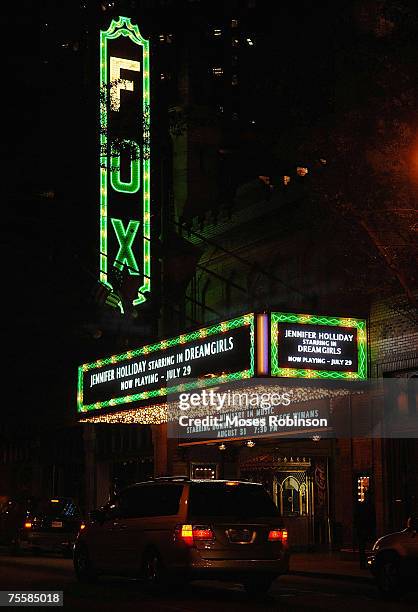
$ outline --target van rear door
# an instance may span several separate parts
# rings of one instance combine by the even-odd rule
[[[233,559],[277,559],[287,544],[287,533],[284,528],[277,508],[268,494],[260,484],[232,482],[198,482],[190,484],[189,519],[191,524],[202,528],[202,534],[207,527],[212,531],[214,537],[206,540],[196,540],[195,544],[204,559],[222,560]]]

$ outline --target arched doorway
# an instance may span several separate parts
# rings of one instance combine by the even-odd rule
[[[317,536],[318,529],[315,525],[315,508],[321,517],[327,506],[325,499],[321,499],[316,476],[318,461],[312,462],[310,458],[302,457],[279,457],[268,454],[250,458],[241,464],[240,471],[240,477],[263,484],[272,497],[279,510],[289,534],[289,542],[293,549],[306,549],[319,542]]]

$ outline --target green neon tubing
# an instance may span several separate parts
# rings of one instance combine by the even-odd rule
[[[349,317],[336,317],[320,315],[310,315],[290,313],[273,312],[271,315],[271,372],[272,376],[299,378],[309,378],[343,380],[366,380],[368,375],[367,370],[367,340],[366,321],[362,319],[356,319]],[[358,368],[356,372],[344,372],[308,369],[280,367],[278,361],[278,323],[316,324],[321,325],[339,326],[357,328],[357,334]]]
[[[112,186],[115,191],[129,193],[136,193],[140,187],[140,148],[138,144],[131,140],[124,140],[123,143],[128,144],[131,150],[131,157],[130,161],[131,171],[131,177],[129,182],[122,181],[120,177],[121,159],[121,150],[117,151],[115,147],[112,147],[111,166],[110,181]]]
[[[110,172],[109,183],[117,192],[117,179],[124,186],[116,172],[112,157],[112,150],[108,155],[108,140],[107,135],[108,119],[108,90],[109,86],[108,63],[108,41],[117,39],[121,36],[129,38],[132,42],[143,48],[143,67],[142,74],[143,102],[139,122],[143,135],[144,145],[139,163],[141,168],[138,172],[139,188],[135,193],[140,193],[138,201],[138,217],[143,222],[142,241],[143,262],[141,271],[143,275],[142,284],[138,289],[137,297],[133,299],[132,305],[137,306],[146,301],[147,295],[151,290],[151,254],[150,250],[151,228],[151,203],[150,174],[151,170],[149,138],[150,124],[150,72],[149,41],[143,38],[140,33],[137,25],[132,24],[130,18],[122,16],[112,20],[108,29],[100,31],[100,90],[103,94],[100,105],[100,123],[101,127],[100,144],[100,281],[112,290],[108,277],[108,233],[109,229],[108,216],[108,173]],[[131,180],[129,184],[134,183],[136,170],[131,167]],[[131,267],[137,269],[137,265]]]
[[[153,344],[112,356],[79,366],[78,379],[78,412],[82,412],[113,407],[152,398],[160,398],[174,392],[183,391],[225,383],[229,381],[246,379],[254,377],[254,354],[255,350],[254,325],[254,314],[250,313],[209,327],[185,333],[170,339],[159,341]],[[83,373],[108,365],[113,365],[122,361],[136,358],[157,351],[199,340],[213,335],[230,331],[248,325],[250,329],[250,368],[242,371],[218,376],[213,378],[201,379],[166,388],[165,387],[128,396],[124,396],[86,405],[83,400]]]
[[[112,218],[111,221],[117,238],[119,243],[119,250],[115,259],[114,266],[122,270],[125,263],[126,264],[131,275],[138,275],[139,273],[138,265],[133,252],[132,247],[134,241],[140,224],[139,221],[130,220],[126,229],[124,228],[122,220]]]

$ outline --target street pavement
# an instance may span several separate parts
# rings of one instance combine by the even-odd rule
[[[338,577],[342,579],[346,579],[364,582],[369,582],[373,580],[372,576],[369,570],[360,568],[360,562],[358,556],[355,552],[350,554],[338,552],[321,553],[316,552],[314,553],[292,553],[291,558],[290,569],[294,574],[330,578]]]
[[[308,566],[303,557],[296,558],[294,572],[277,580],[268,595],[258,599],[250,599],[239,584],[202,581],[195,581],[184,589],[159,595],[148,595],[138,581],[115,578],[103,578],[95,585],[79,585],[75,579],[71,560],[50,556],[32,556],[12,557],[2,553],[0,557],[0,590],[64,590],[64,609],[71,610],[123,611],[144,610],[151,612],[212,612],[216,606],[218,612],[240,612],[266,610],[289,612],[324,611],[353,612],[354,607],[360,611],[405,612],[418,610],[418,593],[410,594],[397,602],[387,602],[381,600],[372,580],[366,576],[353,576],[333,573],[321,571],[321,558],[319,557],[311,573],[299,568]],[[326,567],[322,559],[322,568]]]

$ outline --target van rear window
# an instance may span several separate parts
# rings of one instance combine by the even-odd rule
[[[189,512],[192,517],[203,517],[222,516],[233,517],[239,519],[253,519],[259,517],[275,517],[279,516],[278,509],[266,491],[260,486],[249,484],[238,484],[230,485],[226,483],[193,483],[190,488],[190,500]]]

